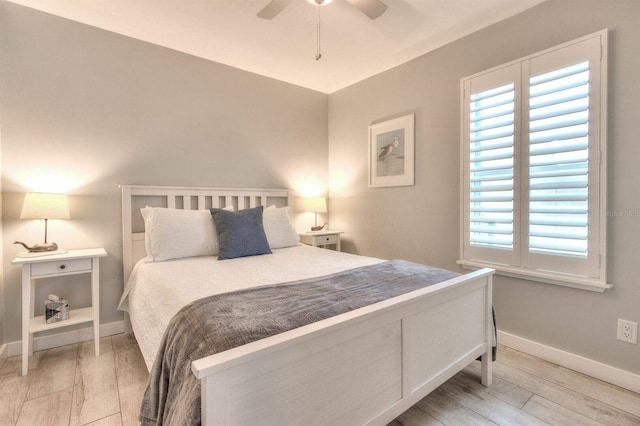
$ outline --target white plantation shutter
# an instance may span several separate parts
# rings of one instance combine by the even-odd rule
[[[529,251],[534,252],[561,254],[586,258],[588,243],[588,178],[589,62],[582,63],[530,78],[529,124]]]
[[[466,255],[471,258],[508,264],[513,263],[514,231],[514,186],[516,181],[514,159],[515,142],[518,131],[515,124],[516,111],[519,103],[517,92],[520,66],[503,68],[468,82],[464,88],[467,97],[464,107],[464,133],[465,203],[466,207],[464,229],[466,238],[464,250]]]
[[[470,125],[470,245],[507,248],[513,248],[513,183],[514,111],[515,97],[514,84],[510,83],[497,88],[471,94]]]
[[[463,172],[462,264],[472,266],[489,264],[512,275],[519,273],[543,278],[556,277],[559,282],[573,282],[576,287],[596,286],[599,292],[607,287],[605,272],[606,225],[604,212],[606,208],[606,106],[606,79],[602,78],[606,70],[606,30],[529,57],[511,64],[463,80],[462,160]]]

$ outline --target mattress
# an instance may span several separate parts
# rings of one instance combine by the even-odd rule
[[[155,263],[146,258],[137,263],[127,283],[118,309],[128,312],[132,327],[148,369],[151,369],[164,332],[172,317],[184,306],[203,297],[255,287],[318,277],[343,271],[350,269],[379,263],[384,260],[369,257],[359,256],[303,245],[288,248],[276,249],[269,255],[245,257],[221,261],[212,256],[187,258]]]

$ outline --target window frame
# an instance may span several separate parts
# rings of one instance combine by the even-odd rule
[[[606,281],[607,217],[606,213],[607,197],[607,99],[608,29],[582,37],[461,79],[461,135],[461,168],[463,175],[461,180],[460,259],[457,263],[468,269],[488,267],[494,268],[498,274],[513,277],[593,291],[602,292],[613,286]],[[589,61],[589,85],[596,81],[599,87],[589,87],[589,166],[588,179],[589,207],[588,218],[589,234],[588,238],[589,252],[579,273],[573,272],[576,268],[561,272],[552,270],[554,264],[569,263],[573,265],[580,262],[562,262],[570,257],[535,253],[530,253],[528,248],[529,228],[529,111],[529,78],[547,72],[544,67],[547,60],[571,63],[565,56],[572,55],[575,46],[579,49],[588,50],[587,57]],[[491,86],[492,79],[498,84],[513,83],[515,93],[513,159],[513,250],[477,247],[470,244],[470,179],[470,107],[471,95],[498,86]],[[597,117],[591,118],[591,112],[597,108]]]

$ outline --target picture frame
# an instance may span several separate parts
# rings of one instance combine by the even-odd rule
[[[414,186],[415,124],[415,114],[409,114],[397,118],[374,124],[369,127],[369,144],[368,148],[369,162],[369,187]]]

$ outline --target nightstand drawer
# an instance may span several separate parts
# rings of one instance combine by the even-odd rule
[[[337,244],[340,238],[339,234],[335,234],[331,235],[321,235],[317,236],[314,238],[317,244]]]
[[[78,259],[54,261],[39,263],[35,263],[31,265],[31,272],[32,276],[36,276],[60,274],[64,274],[72,272],[86,271],[90,273],[92,266],[90,258],[84,258],[82,259]]]

